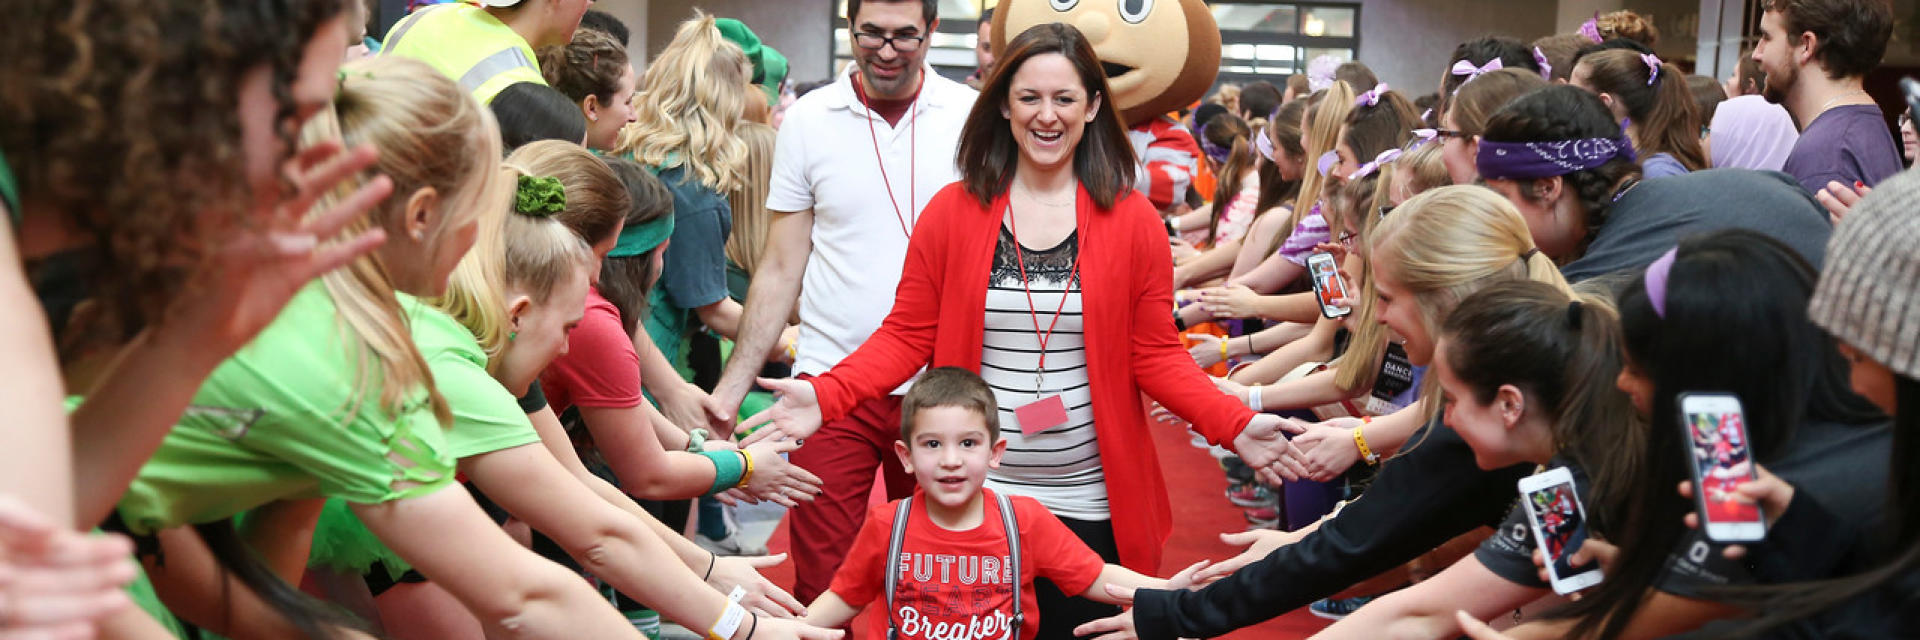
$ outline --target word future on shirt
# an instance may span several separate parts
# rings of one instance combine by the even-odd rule
[[[929,640],[1013,640],[1018,632],[1009,613],[1015,577],[1008,556],[959,555],[903,552],[898,559],[899,591],[896,595],[898,626],[901,637]]]

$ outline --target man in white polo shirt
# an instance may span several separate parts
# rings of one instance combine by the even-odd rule
[[[937,191],[960,178],[954,160],[961,130],[978,93],[934,73],[924,62],[936,21],[936,0],[848,0],[849,32],[857,69],[790,105],[778,137],[767,206],[773,213],[765,253],[752,280],[738,343],[710,400],[713,414],[731,416],[753,384],[763,358],[737,356],[771,352],[798,297],[801,320],[795,370],[803,376],[824,373],[863,343],[891,310],[911,230],[920,210]],[[797,577],[794,594],[805,603],[825,591],[860,526],[877,471],[884,467],[890,499],[907,496],[914,486],[891,451],[898,437],[902,388],[893,395],[864,403],[844,419],[823,425],[790,460],[823,479],[823,493],[792,511],[789,522]]]

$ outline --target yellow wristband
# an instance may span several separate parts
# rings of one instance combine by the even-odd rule
[[[1358,451],[1361,456],[1369,465],[1373,465],[1377,464],[1379,460],[1378,456],[1371,451],[1363,435],[1363,428],[1366,423],[1370,422],[1370,419],[1363,419],[1363,424],[1352,429],[1353,437],[1355,443]]]
[[[797,359],[797,338],[789,341],[786,346],[786,352],[790,360],[791,359]]]
[[[1223,362],[1229,358],[1228,353],[1228,341],[1226,338],[1222,338],[1220,342],[1220,346],[1221,358]]]
[[[747,486],[753,473],[754,469],[753,461],[749,451],[742,449],[737,452],[742,456],[744,463],[744,471],[739,481],[735,486],[737,488]]]

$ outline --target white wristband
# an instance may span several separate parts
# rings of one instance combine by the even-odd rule
[[[729,600],[728,604],[721,617],[710,630],[708,636],[709,640],[729,640],[737,630],[747,614],[746,610],[736,602]]]
[[[1257,412],[1264,410],[1262,399],[1262,385],[1257,384],[1249,386],[1248,390],[1247,404],[1250,408]]]

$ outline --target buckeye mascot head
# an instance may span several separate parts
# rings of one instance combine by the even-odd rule
[[[993,18],[992,41],[994,51],[1002,51],[1008,41],[1030,27],[1059,21],[1076,27],[1091,42],[1106,71],[1114,103],[1129,126],[1136,126],[1191,104],[1203,97],[1217,76],[1221,50],[1220,34],[1210,11],[1202,0],[1001,0]]]

